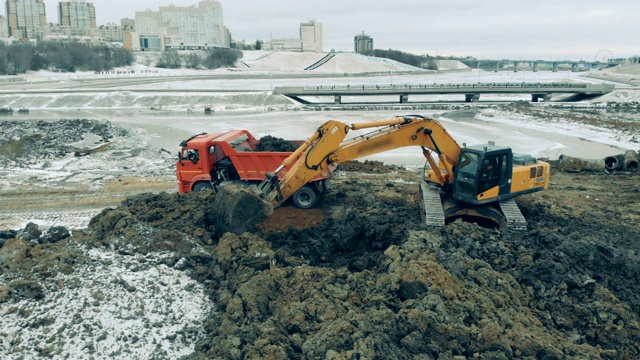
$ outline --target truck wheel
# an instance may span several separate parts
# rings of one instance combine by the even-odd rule
[[[302,209],[306,209],[313,208],[317,204],[319,197],[318,193],[315,190],[311,185],[307,184],[294,193],[292,197],[292,200],[295,206]]]
[[[197,182],[193,187],[192,191],[196,192],[205,191],[212,191],[213,189],[212,185],[208,182]]]

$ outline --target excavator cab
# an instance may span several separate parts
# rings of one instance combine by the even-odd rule
[[[455,179],[453,187],[453,198],[468,203],[476,205],[482,204],[511,197],[512,162],[513,156],[510,148],[501,148],[493,146],[472,146],[462,148],[460,154],[455,175]]]

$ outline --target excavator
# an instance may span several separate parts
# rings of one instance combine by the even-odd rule
[[[257,188],[260,197],[275,208],[281,205],[296,192],[307,185],[318,174],[343,162],[407,146],[419,146],[426,160],[424,178],[420,183],[421,204],[423,219],[427,226],[440,226],[460,218],[487,226],[498,227],[503,230],[526,230],[526,221],[513,199],[518,196],[543,190],[549,187],[550,165],[529,155],[513,154],[510,147],[500,147],[490,142],[486,145],[460,146],[441,124],[436,120],[416,115],[410,115],[381,120],[348,125],[336,120],[327,121],[274,171],[268,173]],[[234,213],[248,210],[232,207],[223,208],[225,218],[232,218]],[[371,132],[345,140],[349,132],[364,129],[376,129]],[[309,191],[310,201],[318,196]],[[278,173],[288,168],[284,176]]]

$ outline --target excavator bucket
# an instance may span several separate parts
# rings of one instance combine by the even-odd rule
[[[245,188],[235,185],[227,185],[220,189],[213,203],[214,222],[217,228],[224,232],[231,232],[240,234],[249,230],[273,214],[274,209],[273,205],[269,202],[265,200],[263,195],[255,189]]]

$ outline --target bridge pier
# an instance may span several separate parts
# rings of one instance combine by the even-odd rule
[[[335,95],[334,98],[334,103],[337,104],[341,104],[341,96],[339,95]]]
[[[553,63],[552,68],[552,72],[558,72],[558,63]]]
[[[473,93],[471,94],[465,94],[465,101],[468,102],[476,102],[479,100],[480,96],[481,95],[477,93]]]
[[[495,72],[499,72],[500,66],[500,62],[496,62],[495,65]]]
[[[577,70],[577,65],[578,64],[574,63],[572,65],[572,72],[576,72]]]
[[[538,72],[538,63],[534,62],[533,65],[533,72]]]
[[[408,94],[401,94],[400,97],[400,103],[408,103],[408,96],[409,98]]]
[[[551,94],[547,93],[536,93],[532,94],[532,102],[540,102],[542,99],[542,101],[547,102],[551,100]]]
[[[514,72],[518,72],[518,70],[519,62],[514,62]]]

